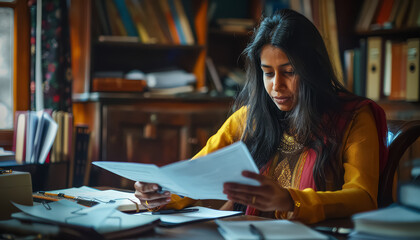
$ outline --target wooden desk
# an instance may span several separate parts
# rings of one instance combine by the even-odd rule
[[[157,227],[154,233],[147,234],[140,237],[142,239],[182,239],[186,240],[193,239],[224,239],[220,233],[218,232],[216,223],[213,221],[206,221],[204,222],[200,222],[192,223],[171,228]],[[310,226],[324,226],[347,227],[353,227],[352,223],[350,219],[346,218],[347,219],[335,219],[326,221],[312,225]],[[266,220],[266,218],[259,217],[255,216],[251,216],[241,215],[243,216],[238,216],[226,218],[224,220],[240,221],[249,220]],[[332,239],[347,239],[347,237],[342,235],[332,234],[331,233]]]

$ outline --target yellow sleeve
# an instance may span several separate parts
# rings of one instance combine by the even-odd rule
[[[361,108],[353,120],[349,125],[343,141],[344,146],[342,152],[344,172],[344,183],[341,190],[335,191],[317,191],[308,188],[303,190],[289,189],[290,194],[295,202],[295,209],[292,218],[306,223],[313,223],[332,218],[347,217],[358,212],[367,211],[377,208],[377,195],[379,176],[379,145],[377,131],[374,117],[369,106]],[[282,213],[276,211],[276,217],[281,217]]]
[[[193,158],[193,159],[207,154],[222,148],[231,144],[239,140],[241,136],[243,131],[243,127],[246,119],[246,111],[244,107],[234,113],[227,119],[219,130],[218,130],[216,134],[209,138],[206,144]],[[175,194],[171,194],[171,201],[166,205],[165,209],[181,209],[194,204],[198,201],[187,197],[183,198]]]

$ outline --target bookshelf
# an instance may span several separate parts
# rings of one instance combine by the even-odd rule
[[[207,20],[208,0],[167,0],[163,1],[147,0],[129,0],[123,1],[142,5],[145,9],[138,9],[137,13],[146,9],[156,13],[156,6],[164,2],[177,2],[183,4],[186,15],[190,15],[190,24],[194,37],[194,42],[177,42],[173,40],[163,40],[155,36],[154,40],[143,40],[139,31],[137,36],[125,35],[113,33],[111,28],[105,31],[97,8],[114,1],[80,0],[72,0],[70,9],[73,70],[74,77],[73,92],[73,111],[75,124],[86,124],[90,130],[91,138],[89,149],[89,160],[94,161],[126,161],[152,163],[160,166],[173,162],[190,158],[204,146],[208,137],[215,133],[227,117],[232,98],[220,96],[214,97],[205,94],[195,93],[182,95],[154,96],[146,92],[94,92],[92,83],[96,72],[127,72],[135,69],[147,72],[173,67],[179,68],[192,73],[196,76],[195,90],[199,91],[206,86],[206,60],[208,49],[208,31]],[[97,168],[91,167],[89,186],[108,186],[132,189],[133,183]],[[105,18],[113,25],[115,18]],[[143,4],[152,4],[153,11]],[[152,31],[149,26],[145,26],[146,31]],[[150,23],[152,16],[146,20]],[[153,32],[147,32],[152,36]]]
[[[114,1],[74,0],[71,4],[70,11],[72,55],[72,65],[74,78],[73,93],[78,94],[92,92],[92,79],[96,72],[112,71],[127,72],[131,70],[140,70],[146,72],[173,67],[182,69],[195,74],[197,79],[195,87],[199,90],[206,85],[205,70],[205,65],[207,37],[207,22],[206,17],[208,0],[179,0],[161,1],[183,4],[186,15],[190,18],[189,25],[194,37],[193,42],[179,43],[169,40],[152,40],[145,42],[138,36],[132,36],[125,34],[102,31],[98,10],[109,3],[122,2],[144,4],[140,5],[146,9],[150,5],[156,5],[158,1],[143,0],[135,1]],[[114,17],[104,17],[108,22],[112,23],[122,18]],[[153,30],[152,19],[146,18],[148,28]]]

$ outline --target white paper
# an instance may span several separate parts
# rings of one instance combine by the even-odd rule
[[[62,200],[49,203],[50,211],[43,205],[27,206],[15,203],[12,203],[23,212],[11,214],[13,218],[32,221],[36,219],[40,219],[49,222],[58,222],[93,228],[100,233],[104,233],[137,227],[153,222],[160,218],[156,216],[144,216],[122,213],[114,208],[118,205],[102,204],[96,205],[93,207],[86,207],[68,200]]]
[[[214,220],[219,227],[219,231],[224,238],[228,240],[241,239],[258,239],[260,237],[250,231],[250,224],[252,224],[260,230],[263,234],[265,239],[274,239],[278,240],[285,239],[291,239],[295,240],[302,239],[310,239],[314,240],[319,239],[328,239],[328,237],[302,224],[297,222],[293,222],[286,220],[273,220],[251,221],[234,221]]]
[[[207,219],[214,219],[226,217],[236,215],[242,214],[242,212],[238,211],[227,211],[217,210],[209,208],[197,206],[195,207],[189,207],[195,209],[199,209],[199,210],[195,212],[183,213],[169,214],[157,215],[154,216],[159,216],[160,220],[165,224],[178,224],[196,221]],[[152,213],[150,212],[142,212],[135,215],[152,215]],[[185,208],[188,209],[190,208]]]
[[[196,199],[216,199],[227,200],[227,196],[223,192],[223,184],[226,182],[234,182],[251,185],[259,185],[258,181],[242,176],[242,172],[246,170],[257,173],[259,172],[257,167],[248,150],[244,143],[238,142],[202,157],[192,160],[178,162],[159,168],[156,165],[150,164],[100,161],[102,162],[93,162],[93,164],[126,178],[137,181],[156,183],[173,193]]]
[[[99,202],[100,203],[109,203],[113,202],[118,206],[118,210],[123,211],[131,211],[137,209],[137,204],[141,208],[139,199],[135,197],[134,192],[127,192],[115,190],[105,190],[101,191],[97,189],[92,188],[85,186],[80,187],[56,190],[52,191],[47,191],[50,193],[63,194],[81,199]]]

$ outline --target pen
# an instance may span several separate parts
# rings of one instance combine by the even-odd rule
[[[251,224],[249,225],[251,233],[255,235],[257,235],[259,240],[264,240],[265,238],[261,230],[256,227],[255,225]]]
[[[99,203],[98,202],[90,200],[83,199],[76,197],[70,196],[63,193],[51,193],[43,191],[39,191],[39,193],[44,195],[47,196],[51,196],[63,198],[74,200],[79,204],[90,207],[95,205]]]
[[[177,210],[173,209],[156,211],[157,212],[152,212],[152,215],[159,215],[168,214],[185,213],[196,212],[200,210],[196,208],[191,208],[189,209],[183,209]]]
[[[65,198],[69,199],[73,199],[73,200],[77,198],[72,196],[66,195],[63,193],[52,193],[41,191],[38,192],[40,193],[47,196],[53,196]]]
[[[338,234],[345,235],[349,234],[352,230],[351,228],[331,227],[319,226],[314,227],[315,230],[323,232],[328,233]]]

